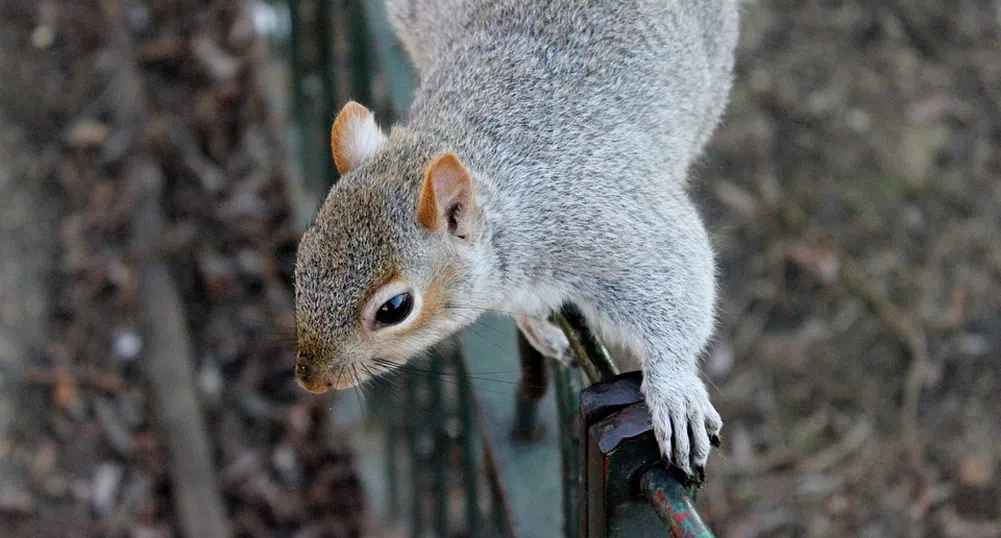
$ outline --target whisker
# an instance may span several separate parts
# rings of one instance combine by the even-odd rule
[[[461,374],[457,373],[441,371],[434,371],[407,364],[393,363],[389,361],[384,361],[381,365],[396,371],[404,371],[417,374],[442,376],[447,378],[451,381],[456,381]],[[513,385],[517,384],[516,382],[479,376],[471,375],[467,378],[480,381],[506,384]],[[497,372],[496,375],[501,375],[507,373],[512,373],[519,370],[511,370],[507,372]]]
[[[430,370],[423,369],[416,365],[404,363],[403,364],[384,360],[386,359],[376,359],[382,361],[384,365],[389,365],[392,369],[402,368],[427,372]],[[476,372],[479,376],[490,375],[505,375],[520,371],[520,369],[513,369],[509,370],[488,372]],[[460,374],[456,372],[443,372],[440,374],[454,377],[458,377]],[[434,357],[426,351],[421,354],[422,359]],[[489,378],[481,377],[472,377],[477,379],[490,380]]]
[[[401,366],[397,365],[394,369],[393,373],[398,375],[404,373],[410,374],[415,377],[429,378],[433,376],[444,377],[441,381],[454,386],[460,386],[461,380],[447,377],[441,372],[432,372],[427,370],[417,369],[411,369],[406,366]],[[484,379],[471,377],[471,379],[487,383],[497,383],[512,386],[518,383],[503,380],[489,379]],[[498,390],[493,390],[485,387],[481,387],[477,390],[493,394],[507,394],[507,392]]]
[[[490,344],[500,352],[506,352],[505,348],[494,339],[490,338],[473,325],[468,325],[464,328],[469,331],[478,336],[486,342]],[[475,322],[476,319],[465,315],[453,313],[453,315],[456,315],[470,322]],[[498,334],[505,336],[508,335],[499,329],[490,326],[486,326]]]
[[[509,333],[504,330],[489,324],[484,324],[479,326],[482,328],[486,328],[498,335],[505,337],[509,337]],[[461,313],[453,312],[452,315],[461,317],[475,324],[478,319]],[[474,329],[475,325],[470,325],[465,328],[473,330],[477,334],[482,336],[482,333],[480,333]]]
[[[360,385],[357,384],[352,387],[355,393],[358,400],[359,407],[359,411],[363,414],[366,409],[372,409],[372,407],[367,405],[362,401],[361,394]],[[354,377],[357,381],[358,377],[356,365],[352,364],[351,366]]]
[[[344,365],[339,363],[338,368],[338,374],[337,378],[336,385],[340,385],[341,380],[344,373],[346,369]]]
[[[391,398],[392,398],[402,405],[404,401],[402,395],[396,391],[403,389],[397,382],[393,376],[385,376],[380,374],[389,373],[389,370],[373,371],[368,365],[360,364],[369,376],[369,380],[381,387],[385,388]]]

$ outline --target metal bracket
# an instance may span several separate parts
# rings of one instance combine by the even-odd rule
[[[649,411],[640,393],[642,372],[629,372],[605,381],[599,381],[580,393],[580,419],[585,437],[582,443],[582,488],[585,494],[581,504],[582,537],[595,538],[663,536],[665,527],[675,537],[707,538],[713,536],[703,523],[694,507],[695,492],[703,477],[692,480],[676,468],[668,467],[662,462],[652,427]]]

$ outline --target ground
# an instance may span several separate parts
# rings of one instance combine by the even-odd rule
[[[1001,56],[1001,6],[988,0],[933,1],[762,0],[746,8],[733,103],[692,181],[717,243],[721,278],[720,330],[704,366],[725,425],[723,448],[710,459],[709,478],[698,503],[718,536],[1001,536],[1001,397]],[[238,532],[247,536],[355,536],[361,507],[348,450],[324,414],[325,402],[302,394],[291,381],[290,264],[297,236],[283,182],[283,156],[256,86],[249,24],[233,1],[6,1],[0,9],[0,125],[3,147],[2,253],[19,260],[2,265],[1,402],[16,411],[0,422],[1,454],[19,480],[0,487],[0,518],[19,536],[170,536],[180,533],[163,434],[144,362],[151,352],[146,327],[163,313],[144,309],[136,275],[151,256],[167,261],[183,302],[195,370],[226,507]],[[153,249],[136,247],[138,162],[153,166],[166,177],[160,202],[169,225]]]
[[[714,474],[705,496],[706,514],[723,536],[997,536],[1001,531],[1001,497],[997,488],[1001,402],[996,396],[1001,380],[1001,145],[1001,12],[988,2],[785,2],[763,2],[747,9],[733,104],[699,174],[718,241],[723,279],[722,330],[705,368],[715,383],[715,398],[726,421],[724,451],[711,464]]]
[[[28,151],[38,152],[42,172],[19,178],[21,188],[36,181],[35,200],[59,214],[48,233],[56,247],[46,274],[19,274],[25,282],[49,277],[48,336],[22,357],[25,363],[13,431],[14,446],[5,462],[19,468],[22,484],[3,490],[2,523],[17,536],[178,536],[182,531],[171,467],[190,463],[167,459],[168,436],[154,396],[165,382],[150,378],[148,363],[157,353],[149,327],[169,327],[174,320],[167,305],[145,306],[142,267],[154,260],[168,263],[174,287],[181,295],[193,366],[207,428],[180,434],[208,435],[232,529],[240,536],[357,536],[361,502],[349,452],[327,417],[325,401],[307,396],[292,382],[293,349],[287,337],[291,324],[291,261],[296,240],[282,178],[284,162],[255,81],[251,25],[236,2],[81,2],[6,2],[2,16],[4,129]],[[166,215],[166,228],[145,245],[134,234],[152,218],[142,194],[148,174],[163,176],[161,197],[151,204]],[[18,231],[15,211],[5,207],[4,228]],[[28,300],[7,303],[13,310]]]

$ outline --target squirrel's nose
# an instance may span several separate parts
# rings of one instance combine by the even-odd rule
[[[321,394],[326,392],[330,389],[332,384],[327,378],[327,368],[319,367],[312,358],[299,355],[296,360],[295,371],[295,380],[302,388],[314,394]]]

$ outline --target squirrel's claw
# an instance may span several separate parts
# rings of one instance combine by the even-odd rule
[[[711,404],[703,382],[696,375],[686,379],[676,379],[666,387],[648,384],[644,385],[644,395],[650,411],[655,435],[663,457],[690,477],[697,477],[706,466],[711,448],[719,445],[719,434],[722,424],[719,414]]]

